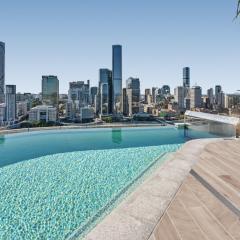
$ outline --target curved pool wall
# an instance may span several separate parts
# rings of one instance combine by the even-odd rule
[[[113,206],[117,199],[140,177],[153,165],[162,161],[165,154],[175,152],[185,142],[191,138],[214,137],[215,136],[199,132],[190,131],[186,134],[183,130],[178,130],[174,128],[136,128],[132,129],[116,129],[70,130],[26,133],[7,135],[0,138],[0,239],[64,239],[70,236],[77,230],[78,237],[103,215],[105,211]]]

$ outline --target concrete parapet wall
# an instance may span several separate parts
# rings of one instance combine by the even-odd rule
[[[212,134],[224,137],[235,137],[236,135],[236,127],[233,125],[221,123],[215,122],[208,122],[207,124],[195,125],[194,124],[189,126],[188,128],[193,130],[204,131],[209,133]]]

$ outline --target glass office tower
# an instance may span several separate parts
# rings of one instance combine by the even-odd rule
[[[139,113],[140,105],[140,82],[138,78],[133,78],[131,77],[127,79],[126,84],[127,97],[128,107],[128,115],[131,116],[136,113]]]
[[[99,72],[99,84],[100,110],[101,115],[107,115],[111,113],[112,113],[112,72],[108,69],[100,69]]]
[[[98,89],[97,87],[91,87],[90,90],[90,104],[93,106],[95,106],[95,99],[97,95]]]
[[[183,67],[183,87],[188,88],[190,88],[190,68],[189,67],[185,67],[184,69]]]
[[[1,42],[0,43],[0,103],[3,103],[4,101],[5,95],[4,97],[5,83],[5,43]]]
[[[58,109],[59,93],[59,81],[57,77],[58,76],[42,76],[42,100],[43,104],[55,107]]]
[[[112,94],[112,109],[114,114],[118,114],[121,113],[122,92],[122,46],[120,45],[113,45],[112,48],[112,87],[113,85]]]
[[[220,85],[216,85],[215,88],[215,102],[218,106],[220,97],[221,94],[220,94],[222,91],[222,87]]]

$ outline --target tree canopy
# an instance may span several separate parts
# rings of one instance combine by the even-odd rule
[[[236,17],[239,17],[240,15],[240,0],[238,0],[238,4],[237,9]]]

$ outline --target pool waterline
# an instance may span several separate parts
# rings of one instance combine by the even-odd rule
[[[212,135],[202,132],[190,131],[186,137],[183,130],[179,130],[173,127],[154,127],[142,128],[136,127],[138,128],[121,128],[87,129],[55,130],[12,134],[8,135],[0,136],[0,156],[4,156],[4,159],[0,158],[0,167],[26,160],[48,155],[59,153],[79,151],[92,150],[110,149],[134,147],[155,146],[166,144],[175,144],[177,143],[182,144],[189,140],[189,138],[197,138],[216,137]]]

